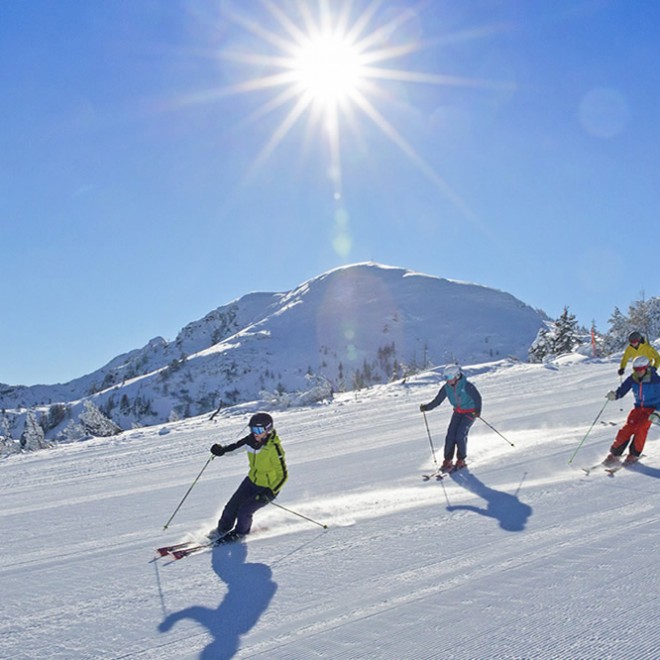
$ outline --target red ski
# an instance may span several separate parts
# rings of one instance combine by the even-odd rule
[[[174,556],[174,553],[179,552],[184,549],[192,547],[196,547],[201,545],[194,541],[185,541],[183,542],[167,546],[156,548],[156,552],[160,557],[164,557],[169,555]]]

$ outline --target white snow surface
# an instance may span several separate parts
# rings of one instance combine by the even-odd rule
[[[588,475],[581,469],[601,461],[632,404],[632,396],[606,404],[605,393],[617,385],[616,363],[575,357],[544,366],[499,361],[465,369],[484,397],[483,417],[516,447],[477,420],[469,438],[469,469],[439,481],[422,482],[421,475],[435,466],[419,403],[431,401],[442,381],[433,370],[411,380],[336,397],[332,403],[273,414],[289,463],[290,479],[276,502],[328,526],[328,530],[272,505],[256,514],[254,532],[246,541],[178,561],[154,558],[154,547],[197,535],[214,525],[224,503],[247,472],[247,457],[240,451],[211,461],[167,530],[162,528],[208,459],[211,443],[232,441],[243,434],[249,411],[224,411],[212,421],[202,417],[5,459],[0,464],[0,585],[0,657],[17,659],[140,658],[298,658],[660,658],[658,551],[660,478],[659,427],[651,427],[642,464],[609,476],[600,466]],[[427,415],[436,458],[441,461],[444,434],[451,411],[447,402]],[[591,427],[591,431],[570,464],[570,458]]]

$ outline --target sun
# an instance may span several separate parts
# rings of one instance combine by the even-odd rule
[[[341,134],[347,128],[359,133],[357,116],[361,114],[378,126],[383,133],[409,155],[415,152],[378,108],[374,99],[387,96],[382,89],[391,81],[438,83],[437,77],[384,66],[386,62],[395,61],[423,47],[414,41],[388,47],[388,39],[415,16],[406,10],[381,22],[376,19],[381,0],[362,5],[362,12],[355,15],[352,0],[291,0],[287,2],[259,0],[263,11],[257,20],[254,13],[242,11],[239,4],[225,6],[225,16],[231,24],[243,28],[249,36],[250,48],[246,50],[225,49],[218,55],[223,60],[237,63],[246,71],[252,66],[259,75],[219,91],[220,96],[263,93],[267,99],[244,119],[245,123],[261,121],[267,116],[289,107],[273,130],[270,138],[255,159],[253,170],[260,167],[298,123],[307,118],[308,134],[320,131],[330,156],[328,171],[332,173],[335,199],[342,197]]]
[[[301,45],[298,53],[292,60],[291,71],[294,84],[298,85],[301,95],[309,97],[310,101],[325,107],[329,105],[341,104],[354,97],[360,88],[364,69],[360,51],[341,34],[321,34]]]
[[[409,7],[394,11],[381,11],[382,0],[360,3],[360,14],[351,0],[259,0],[260,12],[254,12],[254,4],[225,0],[222,12],[228,26],[241,28],[246,36],[247,47],[234,46],[221,49],[216,55],[221,61],[238,64],[243,72],[254,70],[254,76],[199,97],[197,101],[233,95],[260,94],[265,100],[243,119],[244,125],[263,121],[269,115],[279,115],[269,138],[255,158],[248,177],[262,167],[272,154],[297,125],[306,120],[306,136],[318,134],[322,139],[308,140],[315,145],[326,145],[330,161],[327,168],[333,187],[333,198],[340,201],[343,197],[342,148],[344,131],[350,130],[352,138],[361,133],[362,122],[370,122],[392,143],[466,215],[473,214],[387,117],[387,107],[399,102],[396,91],[404,84],[506,88],[510,84],[412,70],[398,63],[427,46],[416,34],[416,29],[407,30],[407,25],[417,23],[419,15]]]

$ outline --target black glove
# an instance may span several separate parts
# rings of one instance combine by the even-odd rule
[[[225,454],[226,452],[226,448],[219,444],[213,444],[210,449],[211,453],[216,456],[221,456]]]
[[[619,368],[617,372],[619,376],[622,376],[624,374],[625,370],[625,368]]]
[[[427,405],[425,404],[421,404],[419,408],[421,412],[426,412],[427,410]]]
[[[257,494],[255,497],[256,501],[265,503],[266,504],[271,502],[276,496],[269,490]]]

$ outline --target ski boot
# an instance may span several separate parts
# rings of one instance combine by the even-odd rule
[[[442,472],[450,472],[453,468],[452,460],[448,459],[445,459],[442,464],[440,468],[441,473]]]
[[[609,453],[602,463],[605,466],[610,466],[614,465],[618,463],[620,459],[620,457],[615,455],[611,453]]]
[[[239,541],[246,535],[240,534],[234,530],[227,533],[221,537],[216,541],[215,541],[214,545],[222,545]]]
[[[215,528],[206,534],[206,538],[213,544],[217,544],[231,532],[226,530],[222,530],[218,528]]]

